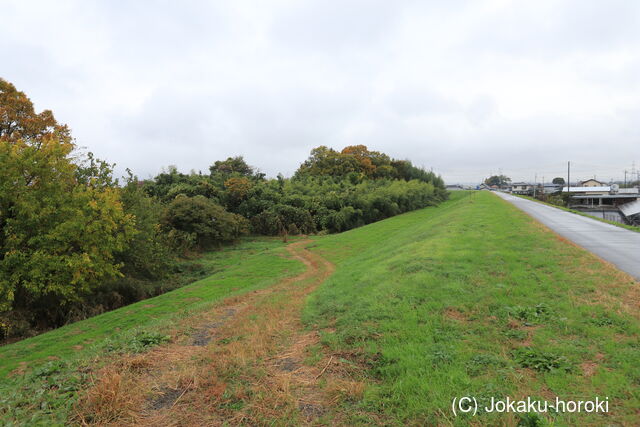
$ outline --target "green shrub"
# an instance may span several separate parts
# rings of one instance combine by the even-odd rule
[[[170,231],[175,230],[173,238],[178,237],[177,242],[180,246],[196,243],[197,248],[202,249],[233,241],[243,234],[248,232],[248,221],[241,216],[226,211],[223,207],[202,196],[191,197],[179,195],[168,205],[163,217],[163,223]]]

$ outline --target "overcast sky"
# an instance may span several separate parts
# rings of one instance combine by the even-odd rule
[[[325,145],[338,149],[358,143],[435,170],[449,183],[474,182],[500,171],[516,180],[550,179],[566,173],[566,161],[573,161],[573,178],[624,178],[624,169],[640,168],[640,2],[632,0],[438,1],[291,0],[175,1],[64,1],[0,0],[0,75],[28,94],[38,110],[52,109],[58,120],[69,125],[79,145],[118,165],[118,173],[129,167],[142,178],[156,175],[163,166],[174,165],[186,172],[192,169],[206,171],[214,161],[238,154],[271,176],[292,174],[314,146]]]

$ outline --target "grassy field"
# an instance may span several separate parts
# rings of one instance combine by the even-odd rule
[[[439,206],[412,212],[337,235],[315,236],[312,250],[335,264],[335,271],[306,302],[303,319],[307,328],[321,331],[321,345],[310,350],[309,359],[333,361],[366,385],[363,394],[337,400],[339,407],[318,421],[322,423],[405,425],[570,425],[635,424],[640,406],[640,324],[638,283],[581,249],[563,241],[518,210],[489,192],[454,192],[451,199]],[[0,382],[0,424],[51,425],[66,423],[77,393],[88,381],[87,373],[114,354],[143,352],[170,339],[178,322],[210,307],[225,296],[262,288],[303,270],[301,263],[283,256],[283,242],[263,238],[207,255],[205,262],[213,263],[218,272],[187,287],[78,323],[0,349],[0,371],[6,378]],[[492,397],[585,400],[609,397],[610,413],[605,416],[592,414],[500,415],[484,413],[455,417],[450,409],[453,397],[474,396],[482,407]],[[292,420],[283,418],[277,425],[292,425]]]
[[[316,250],[336,264],[336,271],[308,302],[305,318],[309,325],[324,330],[323,342],[330,350],[367,368],[368,389],[363,400],[350,407],[354,423],[383,419],[390,424],[444,424],[465,425],[473,420],[470,416],[453,417],[451,406],[453,397],[476,396],[481,406],[494,397],[585,400],[609,397],[611,415],[569,414],[553,416],[532,416],[481,414],[474,421],[481,426],[495,423],[535,425],[553,421],[558,425],[599,425],[616,422],[631,425],[637,422],[640,405],[640,383],[638,283],[582,250],[563,241],[490,192],[456,193],[452,200],[436,208],[418,211],[348,232],[318,239]]]
[[[258,239],[220,251],[208,253],[199,261],[217,272],[206,278],[174,291],[149,299],[82,321],[74,323],[47,333],[9,345],[0,347],[0,377],[4,377],[13,370],[21,366],[26,369],[43,363],[54,358],[65,358],[82,354],[84,349],[90,354],[96,350],[91,346],[100,343],[107,337],[111,338],[119,332],[124,333],[133,329],[146,328],[157,329],[161,322],[170,322],[173,316],[182,314],[207,307],[221,298],[231,295],[235,292],[244,292],[266,286],[273,283],[284,275],[297,273],[304,268],[298,262],[282,257],[283,243],[275,239]]]
[[[91,366],[102,362],[112,354],[141,352],[168,339],[167,334],[177,320],[207,309],[224,297],[244,293],[271,285],[283,277],[293,275],[305,269],[302,264],[284,256],[284,243],[276,239],[247,239],[240,245],[205,254],[199,261],[215,273],[208,277],[163,295],[143,301],[12,344],[0,347],[0,384],[0,425],[8,425],[18,419],[26,425],[42,425],[63,424],[74,401],[75,393],[87,379],[84,374]]]

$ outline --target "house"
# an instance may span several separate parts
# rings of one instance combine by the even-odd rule
[[[455,185],[446,185],[446,190],[451,191],[457,191],[464,190],[464,187],[461,185],[457,185],[457,184]]]
[[[585,207],[589,208],[609,206],[615,208],[621,205],[633,202],[640,199],[640,195],[637,189],[621,189],[615,184],[611,186],[605,186],[595,187],[595,186],[563,188],[563,192],[569,192],[571,195],[570,207]]]
[[[527,195],[532,194],[533,194],[534,185],[529,183],[521,182],[517,182],[512,184],[511,188],[511,192],[515,194]]]
[[[581,181],[579,184],[579,187],[602,187],[606,186],[606,184],[596,180],[597,179],[589,179],[585,181]]]

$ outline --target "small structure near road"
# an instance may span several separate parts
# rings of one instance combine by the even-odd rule
[[[635,225],[640,225],[640,199],[635,200],[635,201],[621,205],[619,208],[622,213],[630,224]]]
[[[568,207],[581,211],[590,215],[618,222],[625,223],[634,221],[629,217],[637,214],[630,213],[633,211],[629,206],[634,206],[640,199],[640,193],[637,188],[631,188],[621,189],[615,184],[608,186],[587,186],[563,188],[563,192],[570,194]],[[625,210],[629,213],[626,215]]]

